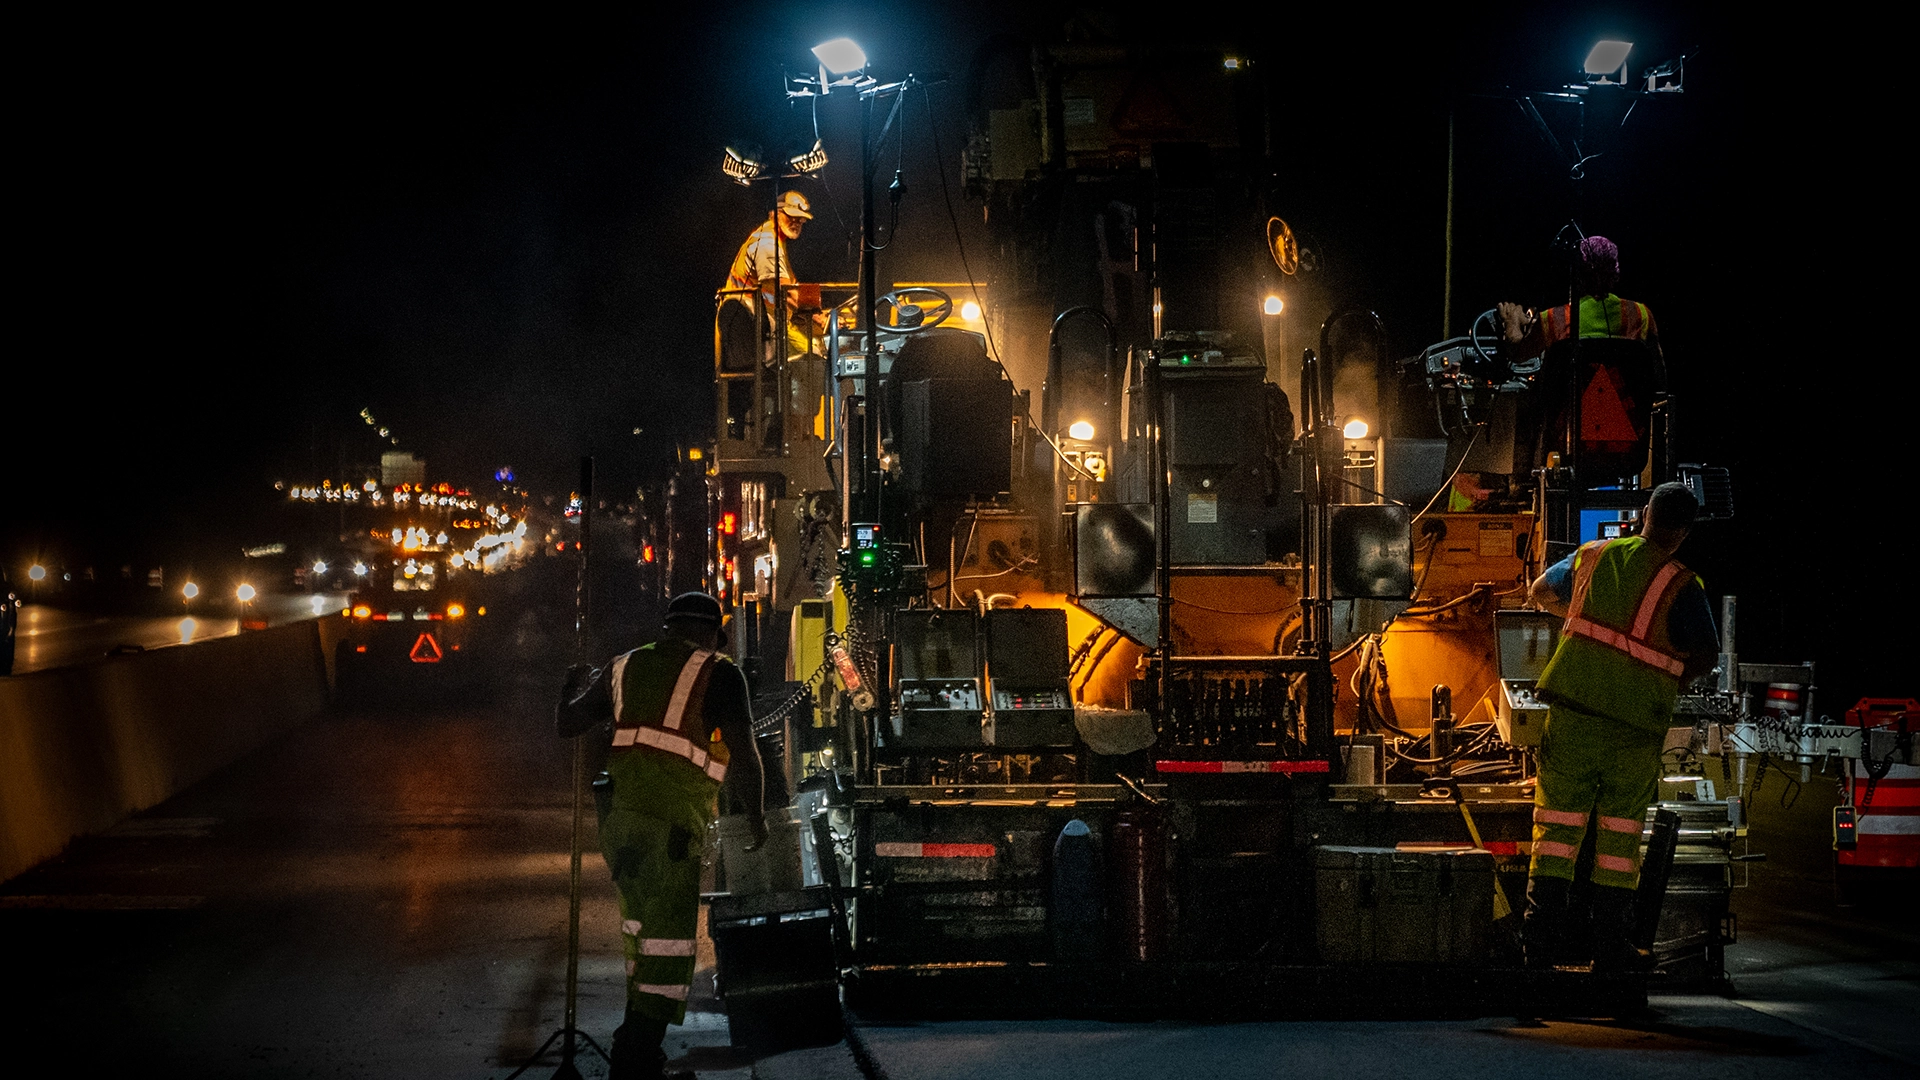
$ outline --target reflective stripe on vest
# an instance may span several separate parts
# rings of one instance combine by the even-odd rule
[[[695,690],[702,686],[704,677],[713,669],[716,653],[709,650],[696,650],[681,667],[660,726],[621,723],[617,718],[611,745],[615,751],[640,747],[649,747],[686,759],[716,782],[723,782],[727,771],[727,764],[712,759],[705,748],[679,732]],[[612,671],[615,718],[625,717],[623,694],[625,670],[629,654],[624,654],[615,660]]]
[[[1684,661],[1653,646],[1647,639],[1654,617],[1667,593],[1685,582],[1679,578],[1685,568],[1670,559],[1658,571],[1637,606],[1631,635],[1585,617],[1584,610],[1590,582],[1607,548],[1616,541],[1608,540],[1592,548],[1592,558],[1576,569],[1576,580],[1573,592],[1578,604],[1565,623],[1562,633],[1587,639],[1617,650],[1637,661],[1677,678],[1684,672]]]

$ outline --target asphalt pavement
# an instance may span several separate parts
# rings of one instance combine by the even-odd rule
[[[549,730],[561,663],[536,648],[553,630],[521,620],[490,666],[499,681],[476,699],[337,711],[0,888],[0,947],[16,1003],[4,1015],[9,1074],[235,1077],[507,1077],[561,1027],[565,997],[571,753]],[[669,1036],[672,1055],[704,1077],[936,1080],[982,1077],[1112,1080],[1117,1077],[1399,1076],[1490,1078],[1580,1076],[1599,1070],[1646,1077],[1914,1076],[1920,1069],[1920,971],[1910,892],[1879,909],[1840,911],[1817,879],[1818,855],[1788,857],[1783,847],[1739,896],[1744,939],[1729,950],[1734,996],[1656,996],[1649,1016],[1610,1019],[1251,1023],[958,1022],[855,1026],[865,1070],[848,1044],[754,1060],[730,1049],[704,937],[692,1016]],[[622,966],[611,882],[589,836],[584,866],[579,1026],[603,1045],[620,1015]],[[525,1075],[552,1076],[556,1059],[549,1053]],[[582,1073],[604,1076],[598,1058],[583,1050]]]

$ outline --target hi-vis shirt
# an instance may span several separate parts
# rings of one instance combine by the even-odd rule
[[[717,784],[725,779],[730,753],[720,734],[718,718],[725,709],[743,706],[738,674],[726,658],[710,650],[698,650],[685,641],[664,641],[641,647],[614,659],[610,678],[615,724],[611,743],[614,754],[643,749],[686,760]]]
[[[1687,657],[1714,650],[1717,644],[1712,617],[1697,576],[1640,536],[1588,543],[1543,575],[1557,594],[1571,596],[1560,643],[1537,685],[1540,697],[1657,732],[1669,725]]]
[[[752,293],[762,282],[777,279],[780,285],[791,285],[796,281],[787,252],[785,239],[777,233],[772,215],[752,232],[737,253],[723,287],[725,300],[737,302],[750,308],[755,307]],[[763,310],[771,310],[775,304],[771,291],[762,290],[760,302]]]

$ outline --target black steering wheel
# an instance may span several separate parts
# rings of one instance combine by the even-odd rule
[[[872,317],[874,326],[883,333],[907,334],[920,332],[938,326],[951,316],[954,307],[952,298],[942,290],[921,286],[896,290],[876,298]],[[930,307],[922,306],[922,322],[915,326],[888,326],[879,318],[879,311],[883,304],[897,309],[920,296],[932,297],[936,302]]]
[[[1469,334],[1474,353],[1478,356],[1485,369],[1491,369],[1500,366],[1499,351],[1503,343],[1498,308],[1492,308],[1481,313],[1473,322]]]

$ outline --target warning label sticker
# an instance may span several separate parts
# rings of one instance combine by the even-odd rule
[[[1512,522],[1488,522],[1480,522],[1479,541],[1479,555],[1483,557],[1515,557],[1514,526]]]
[[[1218,496],[1214,494],[1196,494],[1188,495],[1188,506],[1187,519],[1188,523],[1218,523]]]

